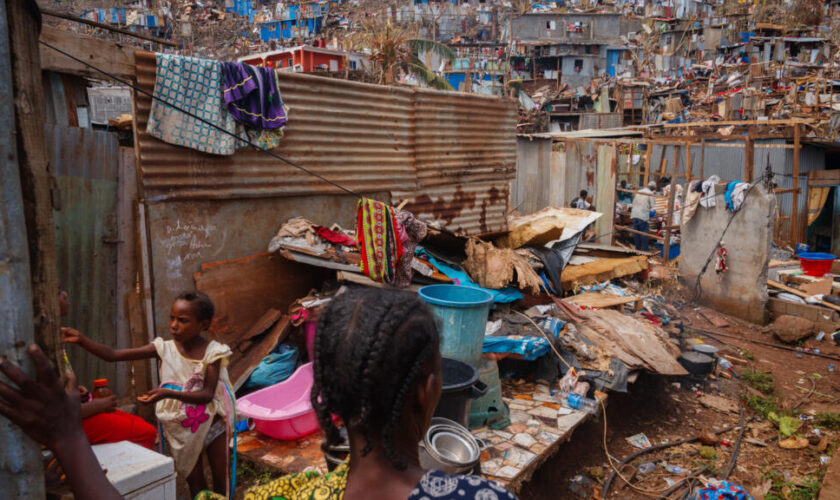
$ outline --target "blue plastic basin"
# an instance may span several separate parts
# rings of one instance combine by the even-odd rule
[[[468,363],[477,368],[481,360],[483,342],[490,306],[494,298],[489,292],[477,288],[455,285],[431,285],[420,288],[418,295],[428,303],[440,321],[441,331],[441,352],[444,357],[454,358]]]

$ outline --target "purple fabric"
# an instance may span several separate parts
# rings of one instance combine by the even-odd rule
[[[223,99],[229,113],[238,122],[250,127],[261,129],[277,129],[286,125],[287,119],[285,111],[273,70],[269,68],[252,66],[240,63],[224,62],[222,66],[222,87]]]

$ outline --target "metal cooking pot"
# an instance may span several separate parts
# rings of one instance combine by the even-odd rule
[[[434,417],[431,424],[419,446],[420,463],[423,468],[440,470],[452,474],[458,474],[478,472],[478,468],[482,449],[478,442],[466,428],[455,422],[444,418]]]

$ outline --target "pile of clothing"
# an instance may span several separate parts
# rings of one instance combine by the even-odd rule
[[[269,68],[169,54],[156,54],[156,72],[154,92],[146,133],[165,142],[216,155],[233,155],[237,149],[252,144],[265,149],[274,149],[280,144],[288,118],[288,110],[282,100],[275,70]]]
[[[716,175],[712,175],[707,180],[696,180],[691,182],[682,214],[683,223],[689,222],[696,212],[698,206],[705,208],[711,208],[716,206],[716,199],[715,186],[720,182],[720,178]],[[751,186],[750,183],[739,181],[731,181],[726,186],[724,194],[724,200],[729,211],[734,212],[739,210]]]

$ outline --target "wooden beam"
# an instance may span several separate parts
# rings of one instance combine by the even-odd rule
[[[88,62],[120,78],[133,80],[135,71],[134,49],[129,46],[61,30],[44,24],[40,36],[40,40],[48,43],[80,59]],[[108,79],[105,75],[69,58],[42,44],[37,44],[40,52],[42,70],[46,70],[98,79]]]
[[[710,126],[727,126],[732,125],[739,126],[784,125],[794,126],[800,124],[814,123],[815,119],[786,119],[784,120],[747,120],[719,121],[693,122],[685,123],[663,124],[663,128],[688,128]]]
[[[789,287],[779,282],[772,280],[768,279],[767,284],[772,287],[783,291],[800,297],[805,298],[809,296],[808,294],[799,290],[795,288]],[[820,304],[836,311],[840,311],[840,306],[835,305],[826,301],[822,300]]]
[[[797,123],[794,127],[793,171],[793,183],[795,188],[798,188],[799,173],[800,136],[801,132],[800,127]],[[792,193],[793,199],[791,211],[790,243],[793,246],[799,241],[798,228],[798,189]]]
[[[619,225],[615,225],[615,228],[622,230],[627,231],[631,233],[649,237],[649,238],[654,239],[659,241],[663,241],[663,237],[658,236],[652,233],[647,233],[638,231],[627,226]]]
[[[752,136],[748,135],[745,140],[744,149],[745,147],[745,162],[744,166],[745,172],[744,179],[745,177],[746,182],[752,182],[753,178],[754,162],[754,140]]]
[[[23,202],[23,210],[26,221],[30,263],[35,339],[60,369],[59,373],[64,374],[64,360],[60,332],[60,315],[58,295],[58,276],[56,262],[55,226],[53,216],[53,195],[44,125],[45,109],[39,49],[37,40],[40,21],[37,15],[37,5],[33,2],[7,1],[9,36],[11,47],[17,145]]]

